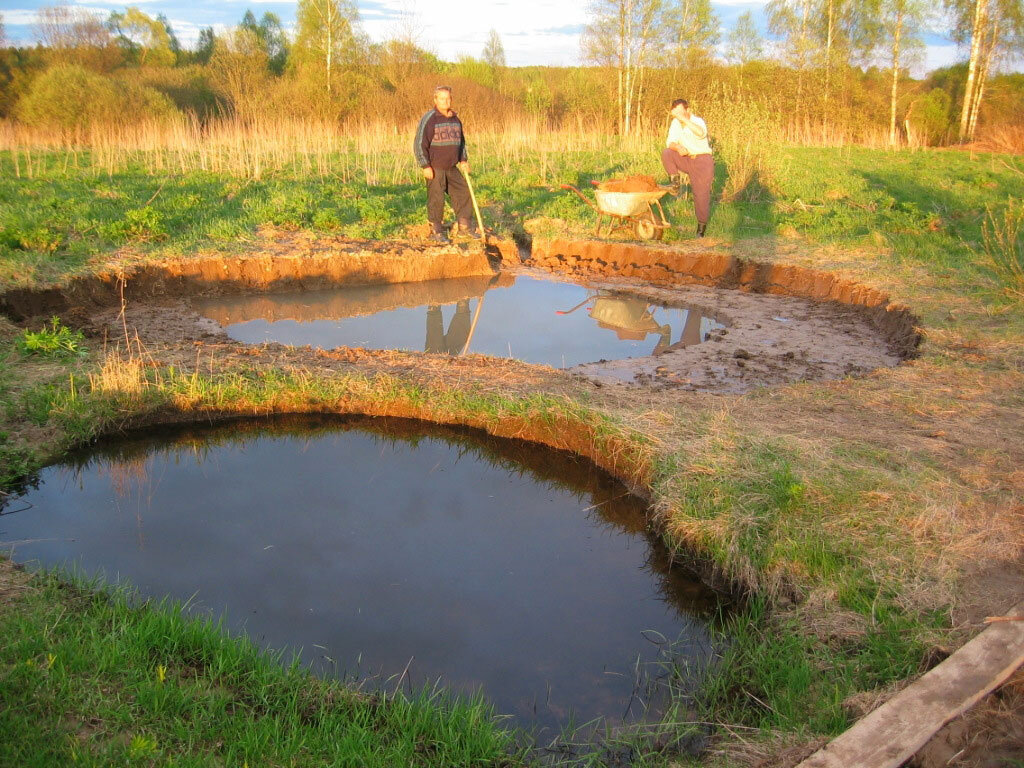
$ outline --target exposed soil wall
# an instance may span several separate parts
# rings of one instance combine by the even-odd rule
[[[291,239],[274,241],[273,247],[251,254],[202,256],[127,267],[121,272],[109,271],[73,278],[64,285],[41,289],[16,289],[0,295],[0,311],[17,322],[40,316],[61,315],[120,305],[123,296],[125,302],[138,303],[154,299],[234,293],[262,293],[293,290],[318,290],[341,285],[368,285],[496,275],[502,257],[500,248],[427,247],[405,243],[377,243],[326,238],[315,248]]]
[[[692,252],[671,248],[624,243],[586,240],[540,240],[534,239],[529,265],[561,274],[571,274],[582,278],[616,276],[637,278],[653,285],[665,286],[697,284],[761,293],[785,295],[821,301],[833,301],[857,308],[902,359],[914,357],[921,340],[917,319],[906,306],[890,303],[888,296],[881,291],[829,273],[797,266],[744,261],[727,252],[715,251]]]

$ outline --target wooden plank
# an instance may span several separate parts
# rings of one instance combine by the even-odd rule
[[[943,726],[964,712],[1007,680],[1024,662],[1024,623],[1014,621],[993,623],[944,661],[880,707],[867,715],[842,734],[799,764],[796,768],[897,768],[914,755]],[[1024,601],[1009,611],[1011,615],[1024,613]]]

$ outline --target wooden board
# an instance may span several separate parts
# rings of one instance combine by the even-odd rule
[[[852,727],[799,764],[796,768],[897,768],[914,755],[943,726],[964,712],[1008,679],[1024,662],[1024,621],[994,622],[943,662],[883,705],[860,720]],[[1024,613],[1024,601],[1006,613],[1013,615]]]

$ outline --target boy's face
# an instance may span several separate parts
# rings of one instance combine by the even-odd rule
[[[452,97],[450,92],[441,90],[443,91],[437,91],[434,95],[434,103],[437,110],[443,114],[446,114],[450,111],[452,102]]]

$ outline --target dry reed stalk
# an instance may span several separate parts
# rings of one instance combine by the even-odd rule
[[[150,385],[145,375],[145,364],[141,359],[130,354],[125,355],[119,347],[107,355],[99,372],[88,376],[91,388],[95,391],[107,393],[120,393],[134,395],[138,395]]]

